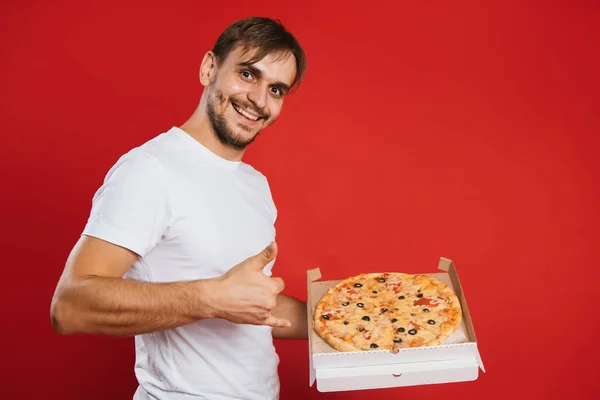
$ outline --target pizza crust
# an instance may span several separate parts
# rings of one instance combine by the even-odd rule
[[[462,313],[459,299],[450,287],[429,276],[398,273],[367,273],[348,278],[331,287],[320,300],[314,312],[313,328],[318,335],[334,349],[343,352],[375,350],[386,350],[397,352],[402,348],[432,346],[441,344],[456,331],[461,321]]]

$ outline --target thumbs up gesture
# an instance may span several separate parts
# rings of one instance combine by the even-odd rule
[[[277,244],[273,242],[258,254],[248,258],[232,268],[226,273],[220,277],[215,279],[209,290],[207,303],[212,310],[213,317],[226,319],[232,322],[243,324],[266,325],[274,327],[287,327],[291,325],[289,321],[275,317],[270,312],[275,308],[277,295],[284,289],[284,281],[280,278],[273,278],[266,276],[263,272],[264,267],[276,258],[278,249]]]

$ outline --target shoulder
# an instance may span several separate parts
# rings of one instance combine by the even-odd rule
[[[120,178],[128,180],[131,179],[138,179],[142,177],[148,177],[150,178],[162,175],[160,164],[155,156],[146,151],[141,147],[136,147],[123,154],[113,165],[109,170],[105,179],[111,179]]]
[[[170,159],[176,158],[177,149],[175,149],[177,143],[177,139],[172,129],[153,137],[136,147],[132,148],[121,156],[114,164],[109,171],[109,175],[119,172],[125,171],[130,174],[138,176],[151,175],[162,175],[164,167]]]
[[[267,190],[270,192],[269,182],[266,176],[261,172],[251,165],[246,163],[242,162],[240,166],[240,172],[244,175],[244,179],[251,182],[255,185]]]

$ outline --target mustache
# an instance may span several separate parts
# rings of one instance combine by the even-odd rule
[[[232,99],[231,98],[231,102],[236,104],[240,108],[249,110],[263,119],[268,119],[269,115],[266,111],[260,109],[253,104],[242,100]]]

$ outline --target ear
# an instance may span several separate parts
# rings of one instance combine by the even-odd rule
[[[217,70],[217,60],[215,55],[212,51],[208,51],[205,55],[202,61],[200,69],[200,81],[203,86],[208,86],[213,80]]]

